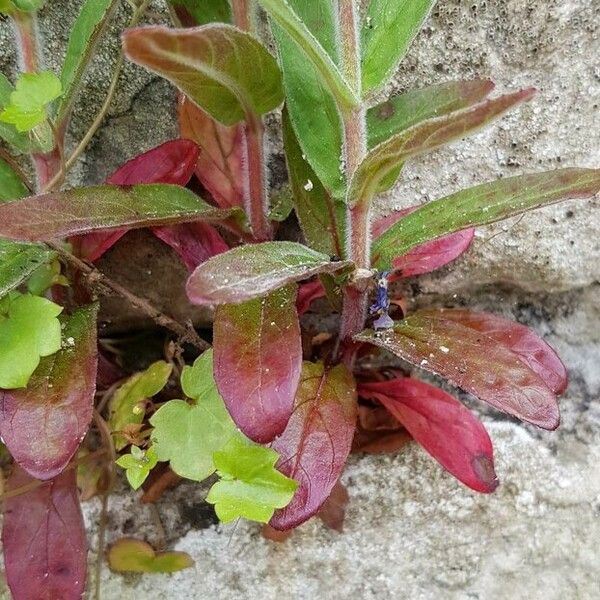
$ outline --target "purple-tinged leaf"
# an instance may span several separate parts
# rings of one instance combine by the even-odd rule
[[[390,351],[408,362],[446,378],[452,383],[502,411],[545,429],[555,429],[559,423],[559,408],[555,395],[535,372],[525,365],[519,356],[492,337],[456,322],[441,320],[418,312],[397,323],[393,329],[378,332],[367,330],[356,336],[354,340],[373,344]]]
[[[471,227],[488,224],[527,212],[536,208],[569,199],[583,199],[592,197],[600,192],[600,169],[580,169],[572,168],[502,179],[457,192],[444,198],[428,202],[395,224],[378,238],[373,245],[373,265],[382,270],[388,269],[395,257],[405,254],[416,246]]]
[[[496,489],[498,482],[494,469],[493,450],[492,443],[484,426],[475,416],[455,398],[438,388],[412,378],[402,378],[379,382],[367,383],[359,385],[358,392],[361,397],[379,401],[392,413],[418,443],[448,471],[464,484],[477,492],[490,493]]]
[[[370,151],[354,173],[348,193],[348,204],[352,206],[356,204],[368,204],[376,193],[382,181],[400,165],[409,159],[433,150],[473,133],[519,104],[532,98],[535,93],[534,89],[527,89],[483,102],[465,110],[422,122],[393,136]]]
[[[61,472],[73,456],[86,433],[92,416],[94,396],[96,388],[97,358],[96,331],[97,305],[92,305],[78,310],[66,319],[63,334],[63,348],[53,355],[43,359],[25,389],[5,391],[0,395],[0,435],[17,463],[31,475],[39,479],[50,479]]]
[[[126,30],[122,36],[124,50],[129,59],[169,80],[199,106],[224,125],[232,125],[245,119],[248,113],[263,114],[276,108],[284,100],[280,72],[275,58],[252,36],[227,24],[212,24],[188,29],[175,29],[162,26],[140,27]]]
[[[494,89],[494,83],[486,78],[462,81],[454,81],[409,91],[392,97],[388,100],[369,109],[366,116],[369,148],[373,148],[398,133],[426,120],[439,117],[468,107],[486,98]]]
[[[166,142],[132,159],[119,168],[107,179],[105,183],[116,185],[131,185],[157,183],[171,184],[185,186],[192,177],[199,154],[199,147],[191,140],[179,139]],[[79,255],[91,261],[97,260],[121,238],[126,233],[128,229],[120,229],[115,231],[90,233],[75,240]]]
[[[352,263],[345,261],[331,261],[330,257],[295,242],[266,242],[238,247],[210,259],[198,267],[188,280],[187,291],[190,301],[195,304],[236,304],[265,295],[290,283],[308,278],[319,273],[334,273],[351,267]]]
[[[281,472],[298,482],[299,486],[290,504],[283,509],[276,511],[270,523],[277,530],[287,530],[299,525],[318,512],[331,493],[341,474],[349,454],[356,425],[357,404],[355,383],[351,374],[343,364],[330,369],[321,364],[305,362],[296,398],[294,411],[283,434],[273,442],[272,446],[280,455],[277,467]]]
[[[195,168],[196,175],[202,184],[211,195],[217,205],[222,208],[243,207],[244,203],[244,156],[245,148],[243,123],[228,127],[219,123],[199,108],[185,96],[181,94],[178,106],[179,128],[182,136],[193,140],[200,146],[201,150]]]
[[[216,229],[208,224],[199,222],[167,227],[153,228],[153,233],[160,239],[176,251],[190,272],[210,258],[227,251],[229,247]]]
[[[302,315],[310,309],[311,303],[315,300],[326,296],[326,291],[320,279],[315,279],[315,280],[301,284],[298,289],[298,293],[296,303],[297,311],[299,315]]]
[[[439,310],[424,310],[419,313],[431,318],[453,321],[482,333],[508,348],[517,355],[530,369],[536,373],[555,394],[561,394],[566,390],[568,383],[568,374],[565,367],[559,357],[553,349],[531,329],[516,322],[487,313],[474,312],[462,309],[441,309]]]
[[[4,515],[2,537],[7,582],[14,600],[80,600],[85,592],[87,546],[83,519],[79,503],[75,469],[69,469],[55,478],[35,488],[4,501]],[[35,482],[27,473],[15,465],[8,482],[8,490],[14,490]]]
[[[214,327],[214,376],[219,391],[232,418],[241,431],[251,439],[259,443],[270,442],[285,429],[293,409],[295,397],[302,369],[302,349],[298,317],[295,306],[296,286],[292,285],[280,289],[265,297],[256,299],[240,304],[220,306],[216,311]]]
[[[180,186],[161,184],[145,184],[132,186],[97,185],[31,197],[7,203],[0,204],[0,236],[17,240],[32,241],[46,241],[78,234],[123,227],[134,228],[169,225],[195,221],[220,222],[233,217],[240,218],[240,209],[218,209],[208,204],[192,192]]]
[[[395,274],[402,277],[408,277],[431,272],[447,264],[462,255],[471,245],[474,235],[474,229],[469,228],[417,246],[412,249],[404,255],[395,257],[392,263],[392,268],[399,273]],[[398,222],[420,207],[417,206],[394,212],[376,221],[372,226],[372,235],[375,240]]]

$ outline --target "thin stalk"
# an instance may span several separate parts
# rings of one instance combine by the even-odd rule
[[[48,181],[44,187],[44,192],[51,191],[61,184],[68,173],[85,150],[104,120],[113,101],[125,59],[123,50],[121,50],[118,55],[113,73],[105,99],[100,109],[90,127],[82,139],[69,157],[64,163],[64,166]],[[149,4],[150,0],[144,0],[135,10],[131,18],[128,26],[133,27],[138,24],[145,13]]]
[[[264,141],[264,126],[260,116],[248,111],[244,128],[245,149],[244,174],[244,203],[255,240],[264,241],[272,238],[272,228],[268,218],[268,206]],[[251,6],[251,0],[232,0],[234,22],[237,27],[245,31],[251,31],[252,27]]]
[[[338,14],[342,67],[343,74],[359,97],[361,93],[360,47],[354,0],[338,0]],[[370,215],[369,207],[359,203],[347,212],[348,236],[346,253],[349,259],[354,261],[358,269],[370,269],[370,233],[369,229]],[[365,112],[362,106],[342,114],[345,138],[344,149],[345,173],[348,183],[367,153]],[[365,322],[368,297],[368,289],[363,283],[350,284],[344,289],[344,294],[340,336],[344,342],[350,342],[353,336],[361,331]]]

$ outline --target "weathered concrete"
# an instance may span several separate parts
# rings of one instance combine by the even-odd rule
[[[345,475],[351,499],[344,535],[324,530],[320,523],[308,523],[282,546],[261,539],[254,525],[241,524],[234,528],[215,527],[200,486],[186,485],[165,496],[157,506],[170,546],[189,552],[196,560],[196,568],[171,576],[124,577],[103,572],[103,597],[108,599],[251,598],[322,598],[475,599],[590,600],[600,596],[598,540],[600,536],[600,405],[597,400],[600,389],[600,221],[597,201],[563,204],[526,216],[520,221],[481,231],[470,253],[453,267],[406,285],[407,292],[419,305],[457,303],[509,315],[534,327],[560,351],[571,373],[571,386],[562,401],[563,423],[556,433],[540,433],[480,407],[494,441],[501,486],[491,497],[472,494],[449,477],[414,445],[394,457],[353,457]],[[389,91],[464,77],[492,76],[501,90],[534,84],[541,92],[532,103],[480,134],[407,165],[403,182],[377,203],[377,214],[444,195],[461,188],[503,176],[563,166],[600,166],[600,67],[600,7],[597,0],[445,0],[433,14]],[[173,94],[167,85],[129,66],[119,99],[72,181],[98,182],[124,159],[174,135]],[[132,493],[121,493],[111,501],[109,539],[131,534],[158,543],[162,539],[149,508],[139,505]],[[115,54],[103,51],[87,81],[83,116],[74,122],[74,139],[79,138],[100,99]],[[58,59],[74,10],[70,1],[50,2],[43,24],[52,24],[48,39]],[[99,510],[97,502],[86,505],[86,517],[92,529]],[[110,33],[113,38],[126,19],[122,15]],[[0,27],[0,46],[6,48],[6,27]],[[0,62],[10,61],[10,53],[4,53]]]

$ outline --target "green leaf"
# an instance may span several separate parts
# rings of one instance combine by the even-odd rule
[[[534,89],[527,89],[480,103],[471,108],[434,119],[427,120],[397,134],[370,151],[354,173],[348,193],[348,204],[353,206],[359,203],[367,205],[378,190],[382,180],[408,159],[438,148],[448,143],[473,133],[519,104],[532,98],[535,93]]]
[[[267,242],[237,247],[229,251],[213,257],[199,266],[188,280],[187,291],[189,299],[196,304],[234,304],[265,295],[292,282],[299,281],[321,273],[331,273],[347,270],[354,264],[348,261],[331,261],[330,256],[315,251],[301,244],[293,242]]]
[[[391,137],[423,121],[443,116],[468,107],[486,98],[494,88],[493,81],[482,79],[464,81],[455,81],[414,90],[395,96],[384,102],[368,109],[366,117],[367,123],[368,147],[371,149],[387,140]]]
[[[30,197],[14,202],[0,204],[0,236],[25,241],[44,241],[67,237],[78,234],[121,227],[136,228],[167,225],[196,221],[219,222],[229,219],[239,222],[243,214],[242,209],[217,209],[192,192],[180,186],[167,184],[142,184],[132,186],[102,185],[78,188],[66,191]]]
[[[61,285],[67,287],[71,284],[69,281],[61,272],[62,270],[60,261],[56,259],[47,263],[40,265],[32,274],[27,283],[27,288],[30,293],[37,296],[43,296],[53,285]]]
[[[123,34],[124,48],[127,55],[134,62],[168,79],[211,116],[225,125],[232,125],[245,119],[247,115],[261,115],[275,109],[284,100],[280,72],[276,61],[262,45],[252,36],[227,24],[214,24],[190,29],[173,29],[157,26],[129,29]]]
[[[16,288],[28,279],[30,275],[36,271],[40,266],[53,259],[55,253],[41,246],[30,244],[23,244],[0,239],[0,298],[4,297],[7,293]]]
[[[63,94],[58,111],[57,122],[62,122],[69,112],[79,84],[92,56],[96,45],[117,4],[116,0],[86,0],[81,8],[70,33],[69,40],[60,78],[62,85]]]
[[[294,207],[294,200],[292,191],[288,186],[284,186],[283,188],[271,193],[270,204],[270,208],[268,216],[269,220],[280,222],[285,221],[291,213]]]
[[[128,444],[127,439],[119,433],[125,429],[127,425],[142,423],[145,415],[145,401],[160,392],[167,383],[172,371],[172,365],[163,361],[157,361],[151,365],[144,371],[133,375],[121,386],[115,392],[110,403],[110,409],[109,426],[112,432],[117,433],[114,437],[115,449],[120,450]]]
[[[303,158],[302,153],[290,121],[288,111],[284,109],[283,116],[283,135],[287,167],[293,194],[293,203],[304,237],[311,248],[324,253],[341,257],[344,255],[345,228],[345,204],[334,199],[325,189],[308,162]]]
[[[182,25],[187,27],[194,26],[203,25],[216,22],[230,23],[232,18],[231,7],[228,0],[204,0],[198,3],[198,0],[169,0],[169,2]]]
[[[158,459],[154,446],[150,446],[146,451],[142,450],[136,446],[131,446],[131,453],[122,456],[116,460],[116,464],[120,466],[126,470],[126,477],[132,488],[136,490],[141,486],[157,463]]]
[[[158,553],[146,542],[129,538],[123,538],[116,541],[111,547],[108,554],[108,560],[111,570],[118,572],[151,573],[170,573],[179,571],[194,566],[194,561],[187,553],[174,551]]]
[[[271,449],[247,442],[235,437],[220,451],[214,453],[214,461],[221,479],[211,487],[206,499],[210,503],[215,505],[216,514],[224,524],[240,517],[263,523],[269,522],[276,508],[284,508],[291,500],[298,485],[296,481],[285,476],[274,467],[279,457],[278,453]]]
[[[286,97],[286,105],[303,154],[330,194],[338,198],[344,198],[346,187],[342,164],[343,144],[343,124],[335,100],[326,86],[322,81],[316,67],[306,60],[303,50],[278,26],[274,24],[273,31],[278,47]],[[334,62],[338,60],[338,51],[336,45],[336,20],[333,2],[329,0],[291,0],[290,4]]]
[[[28,191],[26,187],[11,166],[0,158],[0,201],[16,199],[27,195]]]
[[[14,125],[19,132],[29,131],[46,121],[48,117],[46,110],[48,104],[61,95],[61,82],[50,70],[37,73],[21,73],[17,81],[15,90],[10,94],[10,102],[0,114],[0,121]]]
[[[350,110],[359,105],[360,101],[342,75],[336,64],[314,35],[309,30],[287,0],[258,0],[259,4],[263,7],[271,18],[289,37],[302,51],[304,56],[314,67],[320,78],[336,101],[341,110]]]
[[[213,460],[213,453],[218,450],[233,437],[241,436],[234,424],[215,385],[212,373],[212,349],[196,360],[193,367],[185,367],[182,377],[182,387],[185,393],[197,401],[194,405],[180,400],[172,400],[163,405],[149,420],[154,429],[152,438],[159,461],[169,461],[173,471],[183,477],[201,482],[216,470]]]
[[[25,387],[40,362],[40,358],[54,354],[61,348],[61,329],[58,317],[63,308],[46,299],[36,296],[15,293],[4,299],[2,305],[3,318],[0,322],[0,388],[12,389]]]
[[[28,12],[33,12],[39,10],[45,4],[46,0],[12,0],[15,6],[20,10]]]
[[[363,94],[365,95],[386,83],[399,63],[404,57],[410,45],[436,1],[434,0],[371,0],[362,32],[362,78]]]
[[[592,197],[600,192],[600,169],[564,169],[509,178],[480,185],[425,204],[396,223],[373,243],[373,265],[381,271],[389,268],[393,259],[405,253],[418,245],[473,226],[483,225],[514,216],[542,206],[568,199]]]

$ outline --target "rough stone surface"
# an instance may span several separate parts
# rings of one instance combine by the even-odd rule
[[[562,426],[556,433],[545,433],[517,423],[479,405],[494,442],[501,485],[493,496],[475,495],[458,484],[413,444],[396,456],[353,457],[344,477],[351,497],[344,535],[328,531],[318,522],[305,524],[282,546],[262,539],[256,526],[218,527],[211,510],[202,500],[206,489],[189,483],[162,497],[156,513],[124,489],[110,501],[108,541],[128,534],[191,553],[196,568],[171,576],[124,577],[103,571],[103,597],[109,599],[265,598],[316,598],[494,600],[591,600],[600,596],[597,541],[600,537],[600,403],[600,222],[597,200],[562,204],[480,232],[472,250],[451,268],[405,284],[405,291],[415,305],[463,305],[505,314],[533,327],[557,348],[569,368],[571,384],[561,402]],[[505,176],[563,166],[600,166],[600,15],[599,0],[444,0],[433,13],[388,92],[464,77],[491,76],[502,90],[534,85],[541,91],[532,102],[484,132],[408,165],[403,182],[378,202],[377,213],[443,196],[463,187]],[[117,102],[71,182],[99,182],[123,160],[174,135],[173,93],[167,85],[133,67],[127,67]],[[117,34],[127,19],[124,9],[111,29],[109,49],[101,53],[86,80],[82,115],[74,121],[72,139],[79,139],[101,100],[114,59]],[[52,51],[52,67],[58,65],[77,2],[49,2],[42,21]],[[0,23],[0,68],[12,65],[8,28]],[[90,501],[85,510],[94,549],[99,504]],[[157,1],[153,9],[164,19],[164,5]],[[157,527],[157,513],[165,529]]]

